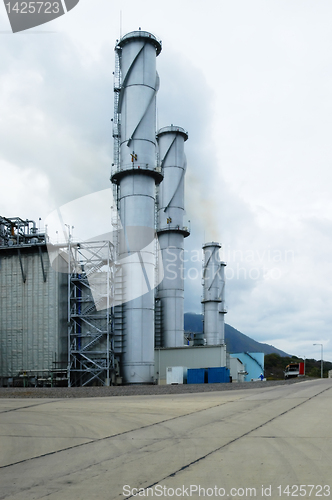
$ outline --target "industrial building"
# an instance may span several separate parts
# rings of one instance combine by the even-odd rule
[[[43,378],[50,373],[56,373],[56,369],[61,367],[66,369],[67,361],[66,355],[67,345],[67,276],[52,269],[48,256],[45,235],[39,232],[34,222],[17,218],[9,218],[0,217],[0,377],[5,378],[21,377],[26,376]]]
[[[220,243],[212,242],[203,245],[204,258],[202,274],[203,280],[204,335],[206,346],[184,346],[184,279],[181,270],[184,239],[190,235],[189,225],[184,223],[184,188],[186,168],[185,144],[189,134],[181,127],[173,124],[156,131],[156,100],[159,84],[156,61],[162,49],[162,43],[149,32],[139,30],[127,34],[116,42],[115,51],[113,136],[114,140],[114,159],[111,175],[114,203],[109,231],[113,236],[75,241],[68,225],[65,242],[51,241],[49,235],[38,231],[33,221],[0,217],[0,348],[0,381],[4,386],[21,377],[23,383],[60,383],[70,386],[92,385],[165,383],[167,366],[183,366],[197,368],[204,366],[226,366],[227,360],[224,338],[225,292],[224,263],[219,260]]]

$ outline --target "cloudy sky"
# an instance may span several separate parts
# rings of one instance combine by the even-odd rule
[[[160,2],[145,0],[82,0],[71,12],[48,24],[12,35],[4,4],[0,5],[0,164],[1,181],[0,216],[42,219],[41,225],[52,210],[74,199],[109,187],[109,177],[112,160],[112,135],[114,48],[116,38],[140,27],[155,34],[164,44],[157,62],[161,84],[158,96],[158,127],[175,124],[188,129],[186,195],[187,218],[191,220],[191,235],[186,241],[186,311],[201,312],[200,249],[204,241],[220,241],[223,246],[223,258],[227,263],[227,323],[258,341],[266,342],[292,354],[320,359],[320,343],[324,344],[324,359],[332,361],[332,154],[331,146],[332,124],[332,4],[330,0],[191,0]]]

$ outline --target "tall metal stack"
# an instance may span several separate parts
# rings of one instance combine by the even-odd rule
[[[204,258],[203,265],[203,296],[202,301],[204,309],[204,335],[207,345],[219,345],[224,343],[224,314],[226,313],[225,302],[225,279],[224,274],[225,262],[220,261],[219,252],[221,245],[215,242],[211,242],[203,245]]]
[[[183,332],[184,328],[184,285],[183,264],[184,238],[190,234],[188,228],[183,226],[184,206],[184,181],[186,169],[186,158],[184,152],[184,142],[189,138],[187,133],[182,127],[171,126],[160,129],[157,134],[161,167],[164,175],[164,179],[159,188],[158,212],[158,235],[164,269],[164,277],[158,288],[158,295],[161,305],[161,343],[163,347],[176,347],[183,346],[184,342]]]
[[[161,52],[161,43],[150,33],[139,30],[130,33],[121,38],[115,48],[119,65],[120,86],[115,88],[117,105],[115,111],[115,142],[120,148],[114,153],[115,167],[111,180],[117,187],[118,209],[123,230],[118,246],[118,255],[122,270],[123,302],[123,342],[122,369],[125,383],[153,383],[154,379],[154,277],[156,264],[154,235],[155,231],[155,197],[156,185],[162,181],[162,175],[156,165],[156,95],[159,85],[159,79],[156,70],[156,56]]]

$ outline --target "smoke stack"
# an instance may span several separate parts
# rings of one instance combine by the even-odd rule
[[[184,142],[189,138],[187,133],[182,127],[171,126],[160,129],[157,134],[161,167],[164,175],[164,179],[159,188],[158,210],[158,235],[164,269],[164,277],[158,288],[158,295],[161,305],[161,341],[163,347],[178,347],[184,345],[184,281],[183,270],[184,260],[183,256],[184,250],[184,238],[189,235],[189,229],[183,226],[184,206],[184,180],[186,169],[186,158],[184,152]]]
[[[203,245],[204,258],[203,269],[203,297],[202,301],[204,310],[204,335],[207,345],[219,345],[224,343],[224,314],[226,313],[225,304],[225,297],[224,293],[225,287],[224,269],[226,264],[220,260],[219,255],[220,244],[215,242],[211,242]]]
[[[159,79],[156,70],[156,56],[161,52],[161,44],[153,34],[140,30],[128,34],[121,38],[115,48],[117,57],[116,61],[115,76],[120,85],[115,87],[114,135],[115,141],[114,161],[115,167],[111,180],[117,187],[117,195],[118,209],[123,229],[122,237],[118,245],[118,255],[122,268],[123,305],[122,310],[123,351],[122,358],[123,379],[125,383],[153,383],[154,377],[154,298],[155,246],[154,236],[155,228],[155,186],[162,180],[162,176],[156,167],[156,95],[159,85]],[[134,290],[136,298],[132,299]]]

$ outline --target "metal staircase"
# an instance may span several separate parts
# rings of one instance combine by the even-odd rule
[[[68,386],[109,385],[115,372],[114,353],[114,333],[112,329],[112,318],[114,307],[114,248],[109,241],[93,241],[74,244],[70,241],[68,251],[69,268],[73,271],[69,276],[68,305]]]

